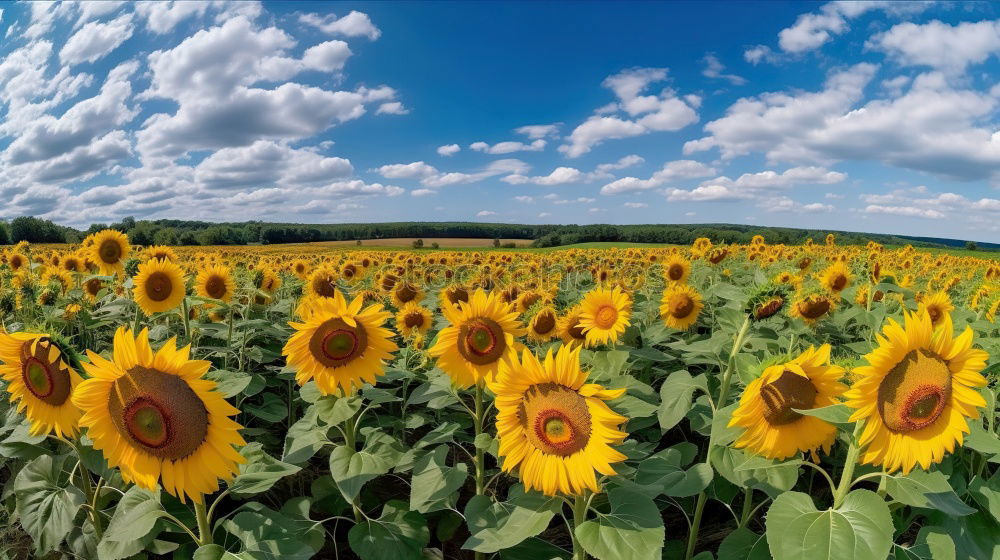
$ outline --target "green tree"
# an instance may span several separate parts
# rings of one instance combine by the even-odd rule
[[[978,250],[978,245],[976,242],[972,241],[967,241],[965,245],[965,249],[970,251],[974,251]]]
[[[413,249],[419,249],[423,248],[424,244],[424,243],[423,239],[417,239],[412,242]]]

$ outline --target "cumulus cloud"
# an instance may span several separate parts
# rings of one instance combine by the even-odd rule
[[[478,217],[484,217],[493,216],[497,215],[497,213],[493,211],[486,210],[482,210],[475,215]]]
[[[528,144],[517,141],[506,141],[491,145],[485,142],[480,141],[470,144],[469,148],[476,151],[494,155],[508,154],[523,151],[542,151],[547,144],[545,140],[541,139],[537,139]]]
[[[715,169],[698,161],[690,160],[678,160],[669,162],[647,179],[641,179],[634,177],[624,177],[607,184],[602,187],[600,191],[602,195],[613,195],[656,188],[676,180],[710,176],[716,173]]]
[[[382,33],[372,22],[367,14],[356,11],[352,11],[347,15],[340,18],[333,14],[320,15],[314,13],[302,14],[298,17],[300,22],[315,28],[327,34],[353,37],[364,36],[371,40],[377,40]]]
[[[661,68],[635,68],[626,70],[605,79],[602,85],[612,91],[619,100],[612,106],[605,108],[600,114],[592,116],[574,129],[566,139],[566,143],[559,147],[559,151],[572,158],[579,157],[606,140],[634,137],[656,131],[675,131],[698,121],[698,115],[695,109],[701,104],[698,96],[688,96],[681,100],[671,88],[664,89],[657,94],[644,94],[652,84],[666,80],[668,70]],[[611,113],[625,113],[625,116],[605,116]]]
[[[551,136],[558,136],[558,131],[560,124],[548,124],[544,125],[528,125],[517,128],[515,132],[525,135],[530,139],[535,140],[545,138]]]
[[[644,208],[648,207],[648,203],[632,202],[627,202],[623,204],[625,207],[630,208],[636,209],[640,208]]]
[[[702,59],[705,66],[702,72],[703,76],[713,79],[722,79],[727,81],[734,85],[742,85],[746,83],[746,79],[740,76],[733,74],[728,74],[724,73],[725,67],[714,54],[710,53]]]
[[[531,168],[518,159],[501,159],[492,162],[486,167],[479,171],[471,173],[459,172],[441,172],[436,168],[422,161],[413,162],[408,164],[390,164],[379,167],[375,171],[387,179],[419,179],[423,187],[436,188],[459,184],[473,183],[481,180],[500,175],[525,173]]]
[[[969,65],[982,63],[991,56],[1000,52],[1000,21],[964,22],[952,25],[936,20],[924,24],[902,23],[872,37],[867,43],[867,47],[887,54],[900,64],[910,66],[928,66],[949,74],[962,74]]]
[[[437,148],[436,150],[439,155],[447,157],[453,155],[461,150],[460,146],[457,144],[452,144],[448,145],[443,145]]]
[[[63,64],[70,65],[79,64],[83,62],[93,62],[107,55],[131,37],[134,29],[131,14],[125,14],[107,23],[91,22],[86,24],[71,36],[60,51],[60,59]]]
[[[907,15],[920,12],[927,7],[928,2],[902,2],[878,0],[860,2],[840,1],[830,2],[822,6],[819,11],[800,15],[793,25],[779,32],[779,44],[782,50],[788,53],[801,53],[817,49],[837,35],[841,35],[849,29],[849,20],[873,10],[881,10],[894,15]]]

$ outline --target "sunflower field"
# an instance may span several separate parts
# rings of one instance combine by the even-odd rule
[[[0,247],[0,518],[0,560],[165,558],[181,560],[432,559],[766,560],[1000,558],[1000,441],[996,417],[1000,346],[1000,261],[880,245],[839,246],[833,236],[799,246],[769,245],[759,236],[748,245],[716,245],[702,238],[689,247],[489,251],[367,250],[304,245],[206,249],[132,246],[124,234],[106,229],[75,245]]]

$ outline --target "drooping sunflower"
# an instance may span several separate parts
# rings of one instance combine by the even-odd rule
[[[316,298],[312,300],[311,310],[301,323],[289,322],[296,331],[285,344],[283,352],[289,366],[295,370],[297,383],[303,385],[314,378],[320,392],[327,395],[351,395],[365,383],[375,385],[377,376],[383,374],[385,362],[398,347],[390,340],[393,333],[382,325],[392,316],[378,303],[362,309],[364,302],[362,297],[356,297],[348,304],[342,293],[338,290],[332,298]]]
[[[681,255],[673,254],[662,264],[664,277],[666,281],[676,283],[685,283],[691,272],[691,263]]]
[[[843,290],[847,288],[850,284],[852,277],[851,273],[844,262],[838,260],[825,269],[821,274],[819,279],[824,288],[830,293],[838,297]]]
[[[435,344],[429,350],[429,354],[437,359],[438,366],[448,374],[456,386],[466,388],[485,380],[494,375],[500,362],[514,355],[518,349],[516,338],[526,333],[517,318],[519,313],[510,304],[504,303],[496,292],[487,293],[478,288],[467,302],[461,303],[455,308],[443,310],[451,324],[440,331]]]
[[[415,302],[410,301],[396,315],[396,330],[405,337],[409,337],[427,332],[431,326],[432,322],[432,316],[431,311]]]
[[[186,289],[183,269],[174,262],[167,260],[149,260],[139,266],[134,282],[133,296],[136,303],[147,316],[159,312],[167,311],[177,308],[183,301]]]
[[[499,440],[499,456],[503,457],[502,471],[507,472],[517,471],[526,489],[537,489],[550,496],[560,493],[566,495],[581,495],[587,490],[600,492],[595,472],[609,476],[616,474],[611,464],[625,460],[626,456],[611,447],[622,442],[628,435],[619,428],[628,419],[611,410],[605,402],[623,395],[625,390],[610,390],[596,384],[587,384],[587,372],[581,371],[579,360],[580,347],[561,346],[555,356],[550,349],[542,362],[526,349],[519,360],[516,356],[501,363],[495,382],[489,384],[496,396],[497,417],[496,424]]]
[[[703,307],[702,298],[696,289],[686,284],[671,284],[664,290],[659,310],[661,317],[669,327],[679,330],[687,330],[695,323]]]
[[[528,339],[539,343],[547,341],[557,335],[558,328],[558,320],[555,309],[550,306],[545,306],[536,313],[529,322],[527,333]]]
[[[169,260],[173,262],[178,262],[179,259],[176,253],[172,248],[165,246],[153,246],[146,249],[146,253],[149,260]]]
[[[582,310],[578,304],[565,312],[558,322],[558,332],[560,337],[565,345],[576,346],[583,345],[586,341],[586,335],[581,324],[581,318]]]
[[[200,269],[195,281],[195,291],[200,297],[220,300],[224,302],[228,302],[232,299],[235,288],[235,284],[230,271],[226,266],[219,264]]]
[[[937,291],[925,297],[919,304],[919,308],[926,310],[931,320],[933,326],[936,327],[943,323],[945,318],[955,309],[947,292],[941,291]]]
[[[596,346],[600,344],[613,344],[617,342],[630,323],[631,311],[631,298],[617,286],[612,289],[596,288],[586,294],[581,303],[580,325],[583,329],[586,339],[586,346]]]
[[[70,396],[82,380],[79,374],[68,362],[68,355],[47,334],[25,333],[0,334],[0,375],[7,383],[6,388],[10,395],[10,402],[16,404],[18,412],[23,412],[31,424],[30,433],[36,435],[53,433],[60,437],[75,437],[78,432],[78,423],[82,412],[70,401]]]
[[[792,360],[765,368],[760,376],[747,385],[728,425],[746,429],[733,445],[738,448],[744,448],[768,458],[781,460],[801,452],[809,452],[821,448],[828,452],[836,437],[836,426],[818,418],[804,415],[795,411],[829,406],[838,403],[847,386],[840,382],[845,372],[843,368],[830,364],[830,344],[825,344],[817,349],[811,347]]]
[[[184,501],[186,496],[201,504],[204,496],[219,490],[218,479],[229,480],[238,472],[238,464],[246,462],[234,447],[246,445],[239,432],[242,427],[230,418],[240,413],[216,389],[216,383],[203,377],[212,364],[208,361],[190,360],[190,347],[177,348],[174,338],[154,353],[145,329],[137,336],[122,326],[115,334],[112,361],[88,351],[89,363],[83,365],[90,377],[81,383],[72,396],[73,403],[84,412],[79,424],[87,428],[95,449],[102,450],[110,466],[120,468],[123,480],[151,490],[160,482],[164,490]]]
[[[89,257],[98,267],[101,274],[107,276],[123,272],[124,264],[131,250],[127,235],[115,230],[107,229],[93,235],[89,247]]]
[[[392,302],[399,310],[407,304],[412,302],[419,303],[424,296],[423,291],[415,284],[405,281],[401,281],[396,283],[391,292]]]
[[[987,381],[981,374],[989,357],[985,351],[973,348],[973,331],[969,326],[955,339],[951,318],[947,315],[936,330],[928,313],[923,309],[915,313],[905,312],[903,326],[890,318],[878,338],[878,347],[864,357],[869,365],[853,369],[856,380],[845,395],[847,406],[856,409],[849,420],[866,422],[859,443],[866,448],[861,456],[862,462],[881,466],[889,472],[901,470],[906,474],[916,466],[926,469],[963,442],[964,434],[969,433],[969,419],[979,419],[979,409],[987,405],[975,388],[986,386]]]
[[[104,282],[99,278],[94,277],[87,280],[82,285],[84,293],[92,303],[96,302],[97,297],[104,288]]]
[[[811,325],[834,309],[835,305],[834,301],[830,297],[820,294],[812,294],[807,296],[801,297],[792,303],[790,311],[790,316],[801,318],[806,324]]]

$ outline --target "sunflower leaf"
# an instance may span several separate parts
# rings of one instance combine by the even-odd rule
[[[610,513],[597,512],[595,518],[582,523],[575,529],[575,535],[587,553],[600,560],[651,560],[660,558],[665,536],[665,531],[659,510],[651,497],[629,489],[618,487],[609,490],[607,497],[611,507]]]
[[[956,547],[952,538],[943,528],[935,526],[925,526],[920,529],[914,543],[908,547],[894,544],[894,560],[956,560]]]
[[[718,550],[718,560],[770,560],[771,556],[765,536],[757,534],[747,528],[738,528],[725,537]]]
[[[160,492],[146,490],[134,485],[127,491],[119,502],[98,546],[98,557],[102,560],[116,560],[130,557],[144,550],[149,543],[157,536],[162,528],[157,526],[157,521],[168,514],[160,504]]]
[[[833,424],[850,424],[849,418],[853,414],[854,410],[843,404],[835,404],[833,405],[810,409],[793,409],[794,411],[803,415],[812,416]]]
[[[692,405],[692,399],[696,391],[700,390],[707,393],[707,386],[704,376],[692,376],[687,370],[679,370],[670,374],[660,388],[660,395],[661,401],[657,412],[661,433],[671,429],[685,417]]]
[[[964,503],[953,490],[947,477],[939,471],[928,472],[919,469],[915,469],[907,475],[886,476],[886,490],[893,499],[909,506],[934,509],[950,515],[961,516],[968,515],[977,511]]]
[[[406,503],[394,500],[387,503],[378,519],[367,519],[351,528],[348,534],[348,538],[351,549],[363,560],[420,560],[423,549],[430,541],[430,533],[425,520],[420,513],[406,510]]]
[[[266,492],[281,478],[300,472],[300,467],[279,461],[263,451],[262,446],[259,442],[254,442],[245,446],[241,451],[241,455],[247,459],[246,463],[240,466],[240,472],[229,486],[233,494],[244,496]]]
[[[449,450],[448,445],[440,445],[418,459],[413,469],[413,475],[411,480],[410,509],[424,513],[435,511],[446,508],[453,507],[454,500],[450,499],[464,484],[468,476],[468,466],[464,463],[459,463],[455,466],[448,467],[446,463]]]
[[[463,543],[463,548],[485,553],[493,553],[515,546],[545,530],[561,507],[561,503],[555,498],[547,497],[538,492],[525,492],[522,485],[513,486],[506,502],[495,502],[484,496],[474,496],[468,503],[465,509],[465,514],[471,536]]]
[[[817,510],[810,495],[799,492],[787,492],[779,495],[768,511],[766,519],[766,537],[771,552],[775,560],[799,560],[805,558],[816,560],[851,558],[855,560],[884,560],[891,549],[894,529],[891,515],[885,501],[875,493],[867,490],[855,490],[849,494],[838,509]]]
[[[34,542],[37,555],[42,556],[57,549],[73,528],[75,515],[84,501],[84,494],[77,488],[69,484],[66,474],[73,463],[66,465],[68,456],[55,456],[43,455],[33,460],[23,467],[15,478],[13,489],[21,525]]]

